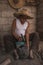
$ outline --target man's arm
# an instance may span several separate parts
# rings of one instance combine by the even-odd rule
[[[16,19],[14,20],[13,21],[11,29],[11,32],[16,39],[18,40],[19,36],[15,33],[16,25]]]
[[[30,24],[28,22],[28,26],[25,33],[26,37],[26,44],[29,50],[29,26]]]

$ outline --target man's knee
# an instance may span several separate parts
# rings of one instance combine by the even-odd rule
[[[8,51],[12,50],[14,47],[14,46],[13,42],[14,44],[12,35],[5,35],[3,38],[4,42],[5,50]]]
[[[39,35],[36,31],[35,33],[33,33],[32,45],[32,49],[33,48],[38,50],[40,40]]]
[[[33,40],[36,41],[40,41],[40,38],[38,32],[35,32],[34,35]]]

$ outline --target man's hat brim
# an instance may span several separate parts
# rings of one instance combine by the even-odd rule
[[[34,18],[30,16],[25,14],[20,14],[14,13],[14,16],[18,18],[21,16],[26,16],[27,19],[32,19]]]

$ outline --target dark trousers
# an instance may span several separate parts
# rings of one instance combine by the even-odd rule
[[[19,40],[15,39],[16,38],[12,35],[5,35],[4,38],[4,42],[6,51],[12,50],[13,49],[17,49],[16,42],[17,41]],[[39,44],[39,39],[40,41],[39,36],[39,35],[36,31],[35,33],[31,33],[30,36],[29,41],[31,41],[31,47],[30,45],[31,49],[33,49],[31,48],[38,50]]]
[[[39,34],[36,32],[31,34],[30,35],[31,47],[30,45],[31,49],[35,49],[37,52],[39,48],[40,37],[39,39]]]

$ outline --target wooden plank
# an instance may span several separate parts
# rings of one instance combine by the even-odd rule
[[[11,60],[8,58],[4,60],[0,65],[7,65],[11,63]]]

